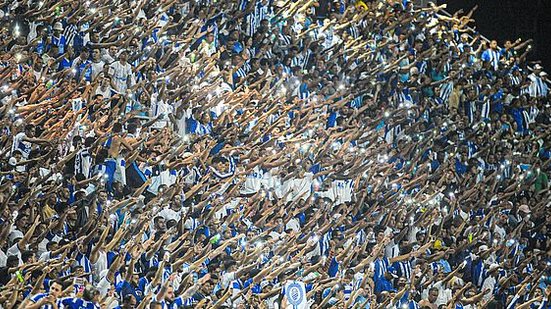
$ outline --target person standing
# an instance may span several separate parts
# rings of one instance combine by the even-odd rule
[[[113,62],[110,66],[109,72],[112,77],[112,86],[115,92],[122,94],[126,93],[126,91],[132,84],[133,75],[131,66],[127,63],[128,57],[128,53],[126,50],[122,50],[118,57],[118,61]]]

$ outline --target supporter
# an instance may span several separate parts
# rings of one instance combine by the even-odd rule
[[[532,41],[487,41],[471,29],[473,12],[448,16],[441,6],[416,7],[411,1],[378,0],[374,1],[116,1],[107,4],[98,0],[65,2],[45,1],[15,1],[1,5],[0,114],[2,125],[0,167],[0,308],[548,308],[551,291],[550,185],[551,119],[549,82],[542,65],[525,61]]]

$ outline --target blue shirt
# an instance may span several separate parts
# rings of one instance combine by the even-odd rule
[[[125,281],[123,281],[116,285],[116,292],[120,294],[123,297],[129,294],[132,294],[136,299],[138,304],[139,303],[140,303],[142,299],[143,295],[142,291],[129,282]]]
[[[444,271],[444,273],[450,273],[452,271],[450,265],[447,260],[443,259],[440,259],[438,263],[441,265]]]
[[[61,55],[65,53],[65,45],[67,44],[66,39],[64,35],[62,35],[58,38],[52,35],[51,44],[52,44],[58,47],[58,55]]]
[[[30,297],[30,299],[33,303],[37,303],[42,299],[48,296],[50,294],[48,293],[40,293]],[[46,304],[39,307],[42,309],[53,309],[53,306],[50,304]]]
[[[334,256],[330,262],[330,265],[328,271],[329,278],[330,277],[335,277],[337,274],[339,270],[339,263]]]
[[[376,281],[380,278],[385,276],[384,275],[387,271],[389,267],[389,262],[387,258],[385,257],[381,258],[383,259],[379,259],[375,260],[374,264],[375,268],[374,275],[374,281]]]
[[[378,294],[384,291],[394,291],[395,293],[395,289],[393,287],[392,283],[383,276],[376,280],[375,281],[375,287],[374,291],[377,295]]]
[[[73,61],[68,59],[64,57],[60,62],[58,69],[58,71],[62,71],[63,70],[71,67],[73,62]]]
[[[100,306],[92,302],[86,301],[80,298],[73,298],[69,297],[61,300],[60,299],[60,303],[64,308],[77,309],[100,309]]]

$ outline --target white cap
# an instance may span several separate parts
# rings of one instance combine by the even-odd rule
[[[56,22],[53,27],[54,30],[64,31],[62,30],[64,29],[63,26],[61,22]]]
[[[14,240],[25,237],[24,236],[24,235],[21,231],[17,230],[14,230],[9,236],[9,240],[13,245]]]

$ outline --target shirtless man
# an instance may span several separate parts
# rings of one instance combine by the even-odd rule
[[[106,172],[108,176],[107,182],[108,188],[112,188],[112,185],[115,180],[122,183],[124,185],[126,181],[125,172],[125,166],[126,164],[123,156],[121,156],[121,147],[125,148],[129,151],[133,151],[133,148],[127,140],[121,135],[122,129],[122,123],[115,123],[113,126],[112,133],[106,144],[108,148],[108,157],[105,161],[106,168]]]

